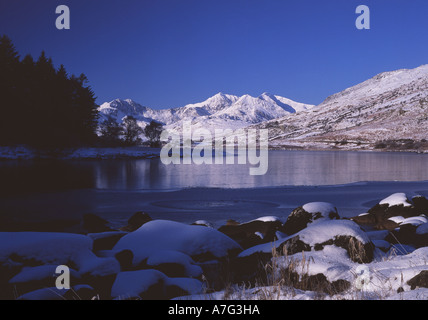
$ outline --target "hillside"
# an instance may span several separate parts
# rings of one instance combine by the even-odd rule
[[[303,112],[287,115],[282,118],[256,125],[257,128],[269,128],[270,146],[274,148],[314,148],[318,149],[331,148],[360,149],[393,149],[403,150],[428,149],[426,141],[428,134],[426,130],[428,123],[428,64],[414,69],[403,69],[379,74],[368,80],[329,97],[319,105]]]

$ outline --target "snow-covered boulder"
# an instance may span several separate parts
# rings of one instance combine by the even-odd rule
[[[261,267],[272,262],[274,257],[298,255],[305,256],[314,252],[323,252],[324,249],[333,247],[341,250],[349,263],[367,263],[373,260],[375,248],[366,233],[355,223],[349,220],[327,220],[311,224],[306,228],[293,235],[277,240],[272,243],[268,243],[255,246],[245,250],[239,254],[232,264],[234,275],[238,281],[253,281],[267,273],[265,269]],[[318,277],[309,280],[326,280]],[[330,257],[329,260],[334,260],[336,257]],[[341,286],[340,282],[333,285]]]
[[[408,218],[398,217],[393,217],[397,223],[398,227],[390,232],[390,233],[386,238],[386,240],[393,244],[401,244],[415,246],[413,247],[418,248],[428,246],[428,218],[424,215],[417,216]]]
[[[241,224],[237,223],[230,223],[230,222],[225,225],[221,226],[218,230],[223,233],[230,237],[236,241],[245,249],[253,246],[259,244],[274,241],[276,237],[276,233],[280,228],[282,224],[279,218],[270,216],[265,217],[261,217],[257,219]]]
[[[380,201],[379,204],[380,205],[386,205],[389,207],[400,206],[405,207],[409,207],[412,205],[410,201],[408,199],[405,193],[395,193]]]
[[[352,218],[350,219],[361,225],[370,225],[378,229],[394,230],[401,224],[403,224],[403,220],[409,218],[420,216],[422,214],[428,214],[428,200],[424,197],[419,195],[414,197],[410,200],[408,196],[404,193],[395,193],[380,201],[378,204],[369,209],[367,213]]]
[[[372,261],[374,246],[365,232],[355,223],[349,220],[328,220],[310,225],[308,227],[293,235],[271,243],[259,245],[248,249],[240,253],[237,257],[244,257],[249,256],[255,253],[271,253],[273,248],[280,254],[286,253],[290,255],[304,251],[317,251],[322,250],[325,246],[330,245],[342,248],[346,250],[350,259],[355,262],[364,263]]]
[[[86,231],[86,233],[97,233],[111,231],[113,230],[108,226],[108,221],[94,214],[90,213],[83,215],[82,224],[83,231]]]
[[[339,215],[335,206],[329,203],[323,202],[312,202],[304,205],[293,210],[289,216],[284,224],[282,229],[286,234],[291,235],[296,233],[305,228],[310,224],[317,222],[328,220],[336,219],[340,219]]]
[[[202,293],[203,289],[203,284],[199,280],[188,278],[170,278],[161,272],[156,270],[149,269],[143,270],[122,272],[118,274],[112,287],[111,294],[112,297],[118,299],[128,299],[137,298],[154,300],[155,299],[170,299],[182,295],[195,294]]]
[[[149,256],[145,262],[145,264],[148,268],[152,268],[160,271],[170,277],[190,277],[194,278],[198,277],[202,275],[202,270],[200,266],[196,265],[191,257],[181,252],[177,251],[163,250],[158,251],[154,252]]]
[[[155,253],[161,251],[177,251],[192,257],[194,260],[204,260],[224,257],[234,251],[241,251],[240,245],[224,234],[214,229],[201,226],[189,225],[177,222],[164,220],[153,220],[143,225],[137,230],[126,235],[120,239],[113,249],[116,253],[125,250],[130,250],[133,254],[133,265],[136,266]]]
[[[84,235],[61,233],[21,232],[0,232],[0,264],[7,263],[14,261],[24,266],[59,265],[66,265],[75,268],[79,274],[89,274],[99,276],[114,274],[120,271],[120,264],[113,258],[98,258],[92,251],[92,239]]]

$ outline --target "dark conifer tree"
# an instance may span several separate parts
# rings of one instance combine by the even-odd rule
[[[0,145],[26,144],[38,147],[43,147],[53,148],[88,145],[94,143],[96,138],[97,121],[98,113],[94,93],[87,84],[88,80],[84,74],[78,76],[69,76],[63,64],[56,70],[51,59],[43,51],[35,63],[29,54],[21,61],[10,39],[3,35],[0,39],[0,95],[2,99],[0,103]]]
[[[19,88],[19,56],[13,45],[11,40],[6,36],[0,36],[0,95],[1,99],[0,114],[0,144],[7,144],[10,140],[13,144],[17,142],[17,138],[14,134],[13,129],[15,121],[18,121],[18,115],[19,115],[17,103],[19,103],[18,99],[20,95]]]

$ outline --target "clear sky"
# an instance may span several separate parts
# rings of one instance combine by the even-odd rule
[[[22,57],[29,52],[36,59],[43,49],[56,65],[64,64],[70,73],[87,75],[100,103],[118,98],[130,98],[144,105],[156,108],[177,107],[201,101],[219,92],[238,95],[248,94],[257,96],[264,92],[280,95],[301,102],[319,104],[328,96],[365,80],[381,72],[404,68],[412,68],[428,63],[428,0],[118,0],[0,0],[0,34],[9,35]],[[371,12],[371,30],[359,30],[355,27],[356,7],[361,4],[367,5]],[[71,30],[57,30],[55,8],[61,4],[69,5],[71,15]]]

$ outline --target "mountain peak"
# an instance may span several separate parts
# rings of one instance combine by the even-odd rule
[[[209,127],[214,125],[219,128],[224,127],[244,127],[248,125],[284,116],[295,111],[292,107],[279,100],[280,97],[275,96],[266,92],[257,98],[247,94],[240,97],[219,92],[205,101],[199,103],[189,104],[179,108],[156,110],[144,107],[131,99],[117,99],[110,102],[102,104],[99,109],[101,115],[100,122],[107,117],[116,119],[120,123],[125,116],[131,115],[141,122],[141,124],[150,122],[150,120],[156,120],[161,122],[168,126],[173,126],[186,119],[198,124],[202,127]]]

